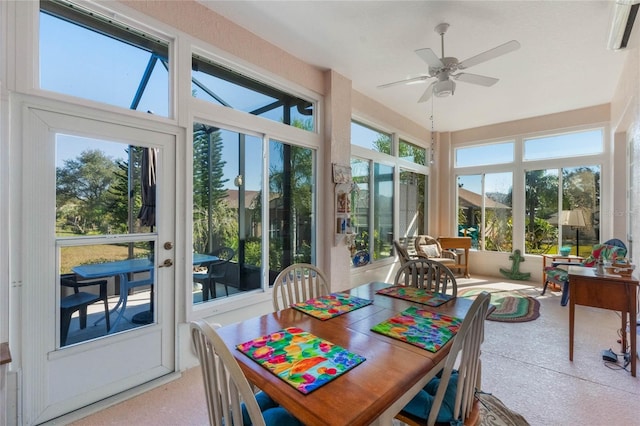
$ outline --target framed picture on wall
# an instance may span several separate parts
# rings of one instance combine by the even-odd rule
[[[333,183],[340,184],[349,183],[352,181],[351,170],[351,166],[344,166],[333,163]]]

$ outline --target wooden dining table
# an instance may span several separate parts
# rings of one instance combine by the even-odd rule
[[[451,346],[452,339],[435,353],[373,331],[372,327],[413,306],[463,319],[472,304],[471,300],[464,298],[455,298],[438,307],[432,307],[376,293],[380,289],[392,285],[384,282],[372,282],[347,291],[353,296],[373,300],[372,304],[327,320],[320,320],[296,309],[290,308],[227,325],[217,330],[236,358],[249,381],[266,393],[306,425],[391,425],[394,417],[442,367]],[[278,331],[288,327],[298,327],[312,334],[366,358],[364,362],[308,394],[303,394],[236,348],[238,344]]]

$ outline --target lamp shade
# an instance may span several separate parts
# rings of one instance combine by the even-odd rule
[[[564,225],[573,227],[577,228],[581,228],[586,226],[586,221],[584,217],[583,209],[574,209],[572,210],[562,210],[560,225]]]

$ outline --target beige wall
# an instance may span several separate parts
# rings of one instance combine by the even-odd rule
[[[611,103],[611,129],[614,142],[617,146],[627,146],[627,142],[631,141],[633,148],[631,157],[627,159],[617,155],[614,170],[616,174],[615,204],[616,208],[614,212],[619,223],[630,224],[630,229],[623,229],[636,240],[630,242],[630,254],[635,265],[640,261],[640,253],[638,243],[640,239],[640,224],[637,213],[640,209],[640,110],[639,106],[640,94],[640,51],[637,47],[629,50],[623,73]],[[627,205],[626,194],[627,182],[633,182],[631,193],[632,205]],[[636,31],[631,33],[635,40],[628,45],[639,47],[640,31]],[[635,164],[633,168],[629,171],[626,162]]]

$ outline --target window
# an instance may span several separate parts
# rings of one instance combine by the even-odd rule
[[[269,155],[268,196],[264,196],[262,178],[262,139],[256,136],[195,122],[193,134],[193,253],[211,253],[221,247],[231,247],[235,255],[228,264],[224,276],[218,279],[216,291],[209,294],[196,284],[194,288],[193,303],[205,302],[212,298],[222,298],[263,287],[262,278],[264,269],[268,269],[271,284],[278,272],[293,263],[315,263],[315,196],[313,192],[315,180],[315,154],[313,150],[274,140],[269,141]],[[193,273],[200,274],[209,269],[207,265],[197,265]],[[263,230],[268,230],[268,247],[263,246]],[[263,206],[268,202],[268,221],[263,216]],[[263,264],[263,253],[267,254],[268,266]]]
[[[493,164],[512,163],[514,159],[514,142],[499,143],[461,148],[455,149],[455,163],[456,167],[463,167],[489,165]]]
[[[313,103],[270,86],[236,72],[198,55],[193,55],[192,62],[192,93],[194,97],[219,105],[242,111],[309,131],[315,131],[315,109]]]
[[[508,252],[512,251],[513,236],[511,200],[512,196],[512,173],[488,173],[484,174],[458,176],[458,235],[472,238],[472,247],[489,251],[501,251]]]
[[[40,88],[47,90],[109,104],[124,108],[148,112],[167,117],[169,113],[168,43],[123,24],[119,24],[92,11],[86,11],[77,5],[70,6],[63,1],[41,1],[40,26]]]
[[[401,169],[400,171],[399,216],[399,236],[404,237],[420,235],[426,234],[426,222],[425,218],[426,214],[425,210],[427,197],[428,179],[426,176],[418,173]]]
[[[410,143],[400,139],[399,144],[399,158],[408,161],[412,162],[419,165],[426,165],[426,149],[422,148]]]
[[[549,136],[540,138],[524,139],[524,160],[527,161],[545,159],[562,158],[600,154],[603,152],[603,133],[602,128],[588,131]],[[576,150],[577,145],[580,149]]]
[[[558,169],[535,170],[526,172],[526,252],[538,254],[554,253],[561,247],[569,247],[572,254],[588,256],[593,245],[599,242],[600,192],[600,166],[583,166]]]
[[[572,254],[587,256],[592,246],[600,241],[600,180],[602,164],[604,160],[604,128],[595,128],[559,134],[532,137],[522,136],[511,142],[486,143],[455,148],[458,184],[458,223],[459,235],[471,236],[474,248],[490,251],[512,251],[519,246],[528,254],[558,253],[562,246],[568,248]],[[513,205],[514,184],[520,185],[514,190],[523,195],[521,205]],[[513,229],[524,229],[524,235],[513,235]],[[521,153],[517,159],[515,153]]]
[[[357,266],[362,266],[361,258],[364,251],[369,262],[373,262],[391,258],[392,252],[393,240],[426,233],[427,216],[426,212],[428,188],[426,149],[395,134],[379,130],[372,126],[356,121],[351,122],[352,149],[353,155],[351,159],[352,176],[356,189],[351,194],[351,227],[355,235],[355,242],[352,248],[352,255]],[[397,228],[393,227],[397,220]]]
[[[363,124],[351,121],[351,141],[352,145],[357,145],[368,149],[386,154],[391,155],[392,151],[392,139],[390,134],[378,131]]]

